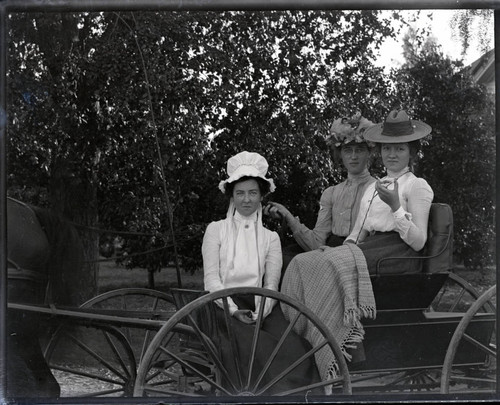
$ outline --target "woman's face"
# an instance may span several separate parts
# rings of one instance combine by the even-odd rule
[[[409,166],[410,158],[410,148],[408,143],[396,143],[392,144],[381,144],[381,155],[384,166],[389,170],[394,172],[398,172]]]
[[[257,180],[249,179],[244,181],[236,183],[233,190],[233,198],[235,207],[238,213],[243,216],[249,216],[255,212],[258,208],[262,200],[262,197],[259,186]]]
[[[360,174],[367,168],[370,155],[369,149],[366,144],[349,144],[341,146],[341,153],[342,163],[349,173],[356,175],[356,174]]]

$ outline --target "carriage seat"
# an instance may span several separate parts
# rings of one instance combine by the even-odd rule
[[[427,308],[435,297],[448,277],[448,273],[453,267],[453,214],[450,206],[442,203],[431,203],[428,226],[428,236],[423,255],[406,259],[422,261],[422,272],[415,274],[381,274],[377,272],[371,276],[372,285],[377,306],[377,310]],[[384,258],[379,263],[388,261],[392,258]]]
[[[453,214],[450,206],[442,203],[432,203],[429,216],[428,235],[428,240],[426,244],[426,253],[427,258],[424,262],[423,272],[427,273],[434,273],[448,271],[453,267]]]

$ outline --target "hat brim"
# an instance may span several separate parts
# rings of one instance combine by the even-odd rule
[[[364,133],[364,138],[369,141],[377,143],[402,143],[409,142],[420,139],[428,135],[432,132],[432,128],[427,124],[423,122],[415,120],[411,120],[414,130],[413,134],[396,136],[382,135],[383,123],[377,124],[366,129]]]

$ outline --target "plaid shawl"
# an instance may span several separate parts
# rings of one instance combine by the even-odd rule
[[[364,330],[360,321],[361,318],[375,318],[376,313],[375,300],[365,258],[361,250],[354,244],[346,244],[333,248],[324,246],[316,250],[297,255],[289,264],[282,283],[281,292],[301,302],[318,316],[332,333],[339,344],[346,359],[350,361],[352,356],[347,353],[347,348],[355,348],[357,343],[361,342],[364,336]],[[325,380],[333,378],[337,375],[338,367],[330,348],[324,347],[316,353],[316,361],[320,375]],[[324,339],[320,334],[305,318],[301,316],[295,327],[296,332],[307,339],[314,346]],[[286,320],[292,319],[295,311],[289,307],[282,307]]]

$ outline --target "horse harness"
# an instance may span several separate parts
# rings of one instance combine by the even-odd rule
[[[7,269],[7,278],[9,279],[30,281],[38,283],[44,283],[48,281],[48,276],[45,274],[27,269],[22,268],[13,261],[7,257],[8,264]]]

